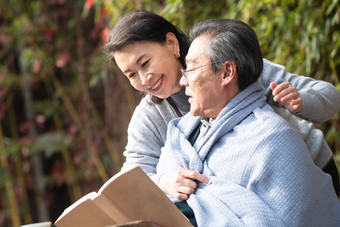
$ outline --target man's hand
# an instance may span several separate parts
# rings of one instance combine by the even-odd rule
[[[271,90],[272,88],[272,93],[274,97],[274,101],[278,101],[287,109],[292,113],[297,113],[301,111],[302,105],[302,99],[297,89],[288,82],[284,82],[279,85],[274,82],[273,81],[270,85]]]
[[[182,168],[181,168],[176,171],[175,172],[161,175],[158,182],[158,186],[160,187],[162,191],[168,194],[169,194],[175,198],[182,200],[184,200],[188,199],[189,195],[194,193],[197,186],[196,180],[206,184],[209,183],[209,179],[198,172]]]

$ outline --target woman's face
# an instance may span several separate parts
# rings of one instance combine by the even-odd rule
[[[177,39],[172,33],[168,33],[166,42],[162,44],[156,42],[144,41],[140,41],[129,44],[114,53],[114,58],[118,66],[124,74],[129,80],[132,86],[136,89],[143,92],[149,93],[163,99],[177,92],[182,88],[179,84],[179,80],[181,76],[181,72],[180,70],[182,66],[178,58],[179,48]]]

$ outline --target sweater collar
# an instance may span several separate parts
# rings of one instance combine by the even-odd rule
[[[245,118],[252,113],[255,108],[265,106],[265,99],[263,87],[261,86],[259,82],[255,82],[242,91],[233,98],[223,109],[215,120],[206,136],[202,141],[201,145],[198,145],[198,149],[203,146],[205,146],[205,144],[208,140],[213,143],[217,138],[231,130]],[[199,123],[201,118],[199,117],[194,117],[189,113],[177,122],[177,126],[187,137]],[[208,147],[212,145],[210,144]]]
[[[174,103],[183,115],[187,114],[190,110],[190,105],[188,101],[188,99],[189,97],[185,95],[185,88],[182,88],[180,91],[170,96],[169,98],[171,98]]]

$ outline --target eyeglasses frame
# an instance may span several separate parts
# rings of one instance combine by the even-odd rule
[[[200,68],[210,65],[222,62],[220,61],[213,61],[215,62],[211,62],[207,64],[206,64],[193,68],[187,70],[181,69],[182,76],[188,81],[188,76],[184,75],[187,74],[189,72],[191,72]]]

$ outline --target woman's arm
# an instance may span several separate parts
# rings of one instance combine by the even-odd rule
[[[156,167],[161,154],[161,149],[165,144],[167,129],[169,121],[177,117],[164,100],[162,104],[154,105],[149,105],[146,100],[146,96],[136,108],[129,124],[128,133],[128,142],[124,152],[126,159],[121,170],[123,171],[127,170],[136,165],[140,166],[157,185],[166,193],[173,195],[175,198],[184,199],[195,190],[196,186],[195,180],[203,181],[207,179],[202,175],[194,171],[181,168],[174,168],[173,171],[166,174],[158,175],[156,173]]]
[[[152,180],[157,181],[155,174],[156,174],[156,166],[158,162],[161,151],[161,149],[164,145],[166,137],[167,124],[168,122],[156,107],[148,104],[145,97],[141,102],[136,108],[129,124],[128,131],[128,139],[127,144],[125,148],[124,155],[127,158],[121,170],[124,171],[136,165],[140,166],[143,170],[145,172],[150,176]]]
[[[270,84],[273,82],[280,84],[283,82],[288,82],[297,89],[302,99],[302,106],[300,111],[293,114],[306,120],[318,123],[321,123],[330,119],[340,108],[340,96],[336,88],[330,83],[323,81],[313,79],[313,78],[301,76],[287,72],[284,66],[279,65],[264,59],[264,65],[263,72],[260,78],[260,80],[265,89],[268,103],[274,106],[280,106],[280,103],[274,101]]]

